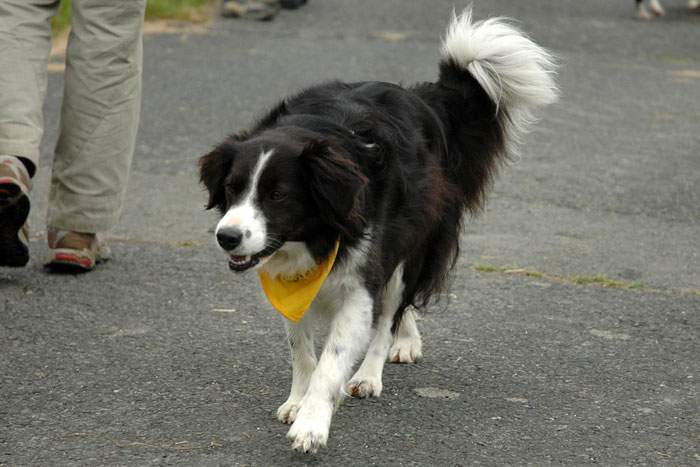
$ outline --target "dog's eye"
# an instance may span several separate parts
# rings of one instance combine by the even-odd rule
[[[269,198],[273,201],[279,201],[284,199],[286,195],[282,192],[278,190],[274,190],[269,194]]]

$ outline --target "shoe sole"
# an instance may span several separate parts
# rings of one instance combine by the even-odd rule
[[[307,2],[307,0],[283,0],[279,3],[281,4],[281,8],[286,9],[293,10],[298,9],[305,5]]]
[[[21,267],[26,265],[29,259],[29,253],[27,245],[19,238],[20,230],[25,223],[29,213],[30,207],[30,202],[28,197],[20,188],[16,183],[4,183],[0,182],[0,266],[15,267]]]
[[[62,248],[50,249],[50,259],[44,264],[45,268],[53,272],[62,273],[80,273],[92,271],[97,264],[103,263],[109,260],[108,256],[95,255],[87,254],[77,250]]]
[[[65,273],[79,273],[92,271],[96,265],[104,261],[100,259],[96,259],[84,254],[68,249],[56,249],[51,251],[51,259],[45,264],[45,268],[54,272]]]

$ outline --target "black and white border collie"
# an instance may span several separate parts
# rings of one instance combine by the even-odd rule
[[[451,23],[442,46],[438,80],[406,88],[386,82],[331,82],[314,86],[283,100],[250,130],[228,138],[200,159],[200,177],[209,194],[208,208],[218,208],[223,215],[216,229],[216,240],[228,256],[230,269],[240,273],[255,267],[273,277],[294,277],[308,272],[328,258],[339,240],[339,248],[334,266],[307,313],[296,323],[284,320],[292,357],[292,384],[288,400],[277,409],[278,420],[292,424],[288,434],[296,451],[315,452],[326,444],[332,415],[342,396],[377,397],[381,392],[384,361],[413,363],[423,356],[413,309],[422,307],[441,289],[459,251],[460,230],[465,213],[478,211],[497,166],[515,151],[519,138],[533,120],[532,110],[555,101],[554,62],[550,54],[501,17],[473,23],[469,9]],[[312,335],[319,322],[329,329],[319,359],[316,354]],[[353,367],[363,355],[364,359],[353,375]]]

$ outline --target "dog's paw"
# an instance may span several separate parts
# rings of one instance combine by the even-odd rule
[[[420,336],[399,336],[394,341],[389,353],[389,360],[394,363],[416,363],[423,357],[422,350],[422,342]]]
[[[296,419],[287,434],[287,438],[292,440],[292,449],[304,453],[316,453],[320,448],[325,447],[327,443],[330,424],[330,419],[332,415],[332,407],[318,408],[321,410],[307,410],[303,407],[298,413]]]
[[[299,401],[293,400],[288,399],[285,403],[280,406],[277,411],[277,416],[278,420],[285,424],[290,424],[294,422],[296,418],[299,407]]]
[[[328,437],[328,426],[325,427],[312,420],[297,419],[288,432],[287,437],[293,440],[292,449],[304,453],[315,453],[321,448],[326,446]]]
[[[373,377],[355,376],[347,385],[346,389],[347,393],[353,397],[363,398],[374,397],[380,397],[382,390],[382,384],[381,379]]]

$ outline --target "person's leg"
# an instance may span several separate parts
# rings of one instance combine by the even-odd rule
[[[0,74],[0,155],[12,155],[21,157],[29,161],[28,168],[32,175],[38,162],[40,144],[43,132],[43,117],[42,110],[47,84],[47,65],[51,47],[51,36],[50,19],[55,13],[59,4],[59,0],[3,0],[0,4],[0,70],[4,70]]]
[[[31,187],[30,177],[34,174],[39,158],[39,148],[43,132],[43,101],[46,93],[47,79],[47,66],[51,45],[50,19],[58,7],[58,0],[1,0],[0,5],[0,83],[0,266],[24,266],[29,258],[26,219],[29,212],[29,191]]]
[[[129,169],[133,155],[140,111],[142,63],[142,41],[145,0],[73,0],[72,27],[68,42],[64,97],[61,115],[60,135],[55,152],[47,224],[53,231],[89,233],[93,234],[111,229],[119,219],[126,190]],[[51,248],[60,248],[61,234],[49,239]]]

